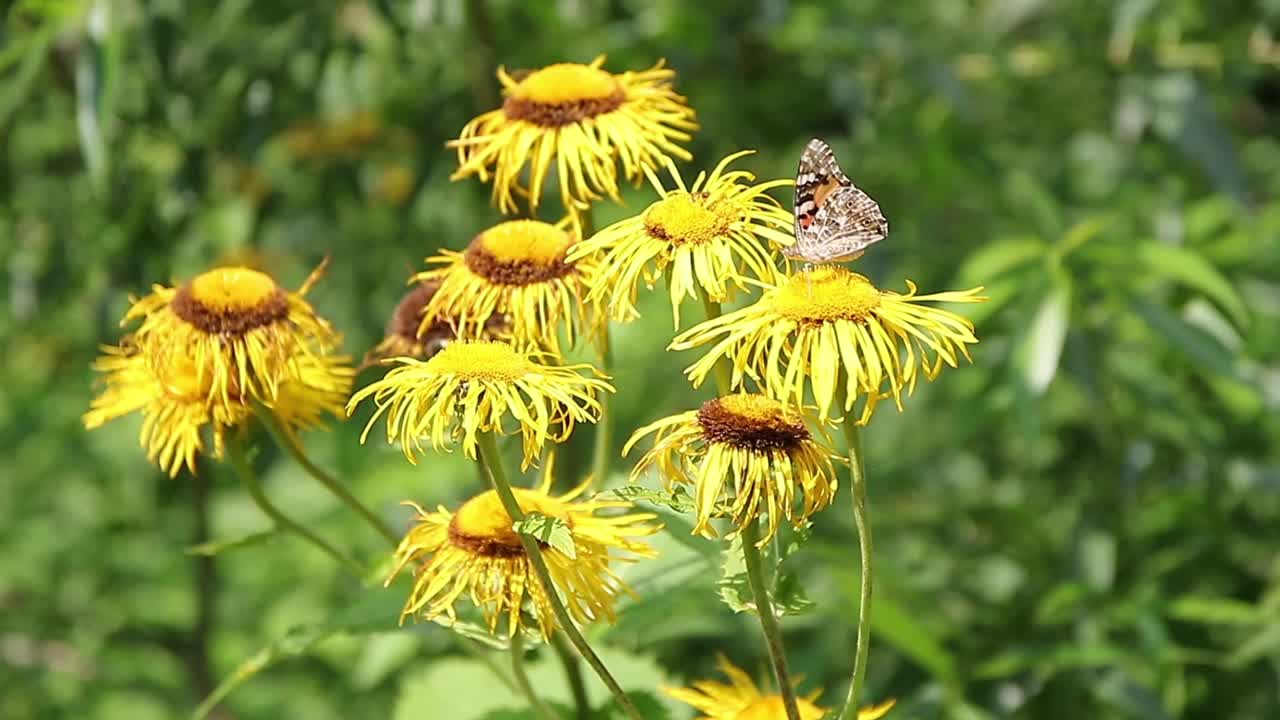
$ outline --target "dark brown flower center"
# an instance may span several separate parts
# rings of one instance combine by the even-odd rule
[[[287,296],[281,289],[275,288],[252,304],[222,303],[215,306],[201,301],[190,283],[180,288],[171,303],[171,308],[178,317],[204,332],[212,335],[229,336],[241,336],[253,330],[286,319],[289,309]]]
[[[426,306],[438,288],[440,282],[432,280],[418,284],[404,296],[396,307],[386,328],[385,336],[398,336],[414,343],[419,339],[419,329]],[[423,335],[431,335],[439,332],[452,334],[452,329],[444,321],[437,321],[431,325]]]
[[[810,438],[810,434],[803,421],[787,412],[776,402],[759,396],[739,395],[714,399],[703,404],[696,415],[706,441],[752,450],[791,450]]]
[[[474,273],[497,285],[520,286],[550,281],[566,276],[574,271],[574,266],[564,260],[563,253],[552,259],[531,257],[525,258],[504,258],[496,256],[486,247],[482,236],[471,243],[464,253],[464,260],[468,268]]]

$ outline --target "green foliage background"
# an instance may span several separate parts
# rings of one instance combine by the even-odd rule
[[[986,284],[992,301],[969,312],[979,326],[975,363],[920,389],[901,415],[886,405],[864,433],[877,544],[877,599],[869,697],[900,697],[900,718],[1265,718],[1280,714],[1280,139],[1280,3],[1177,0],[929,2],[476,2],[225,2],[25,0],[9,6],[0,31],[0,509],[0,718],[181,718],[248,658],[264,669],[224,700],[220,718],[498,718],[519,705],[436,625],[394,627],[402,591],[362,591],[319,554],[287,537],[221,554],[214,574],[184,550],[200,535],[229,539],[266,528],[266,521],[216,462],[199,478],[169,479],[144,461],[135,417],[86,434],[79,421],[93,390],[89,366],[99,343],[115,341],[127,297],[233,259],[251,259],[294,287],[325,254],[332,270],[311,297],[358,356],[376,341],[410,271],[438,247],[457,247],[498,219],[480,182],[449,183],[456,159],[443,143],[497,99],[493,71],[609,55],[608,69],[643,69],[665,56],[701,120],[687,177],[740,147],[760,150],[742,163],[763,178],[788,177],[808,136],[829,138],[852,175],[882,203],[894,231],[857,266],[884,288],[915,280],[925,292]],[[592,636],[629,689],[712,676],[717,651],[763,678],[764,650],[751,620],[718,602],[719,550],[711,543],[666,536],[662,558],[627,571],[642,600]],[[793,667],[837,706],[850,670],[857,566],[845,489],[803,549],[789,560],[817,609],[783,620]],[[409,518],[398,500],[451,505],[478,488],[475,471],[455,455],[409,467],[394,449],[357,443],[364,414],[307,440],[312,453],[399,527]],[[690,358],[664,352],[671,330],[664,300],[651,295],[640,323],[616,329],[617,435],[703,399],[679,377]],[[386,552],[373,535],[274,449],[258,458],[270,493],[292,512],[371,563]],[[601,224],[640,211],[653,197],[646,187],[597,212]],[[534,665],[535,680],[554,700],[568,699],[550,657]],[[658,700],[650,712],[684,718],[690,710]]]

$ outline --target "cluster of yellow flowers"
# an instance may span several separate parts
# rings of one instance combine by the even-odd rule
[[[106,390],[95,399],[83,422],[91,429],[120,416],[139,410],[144,417],[140,440],[150,459],[174,476],[184,466],[194,473],[198,454],[223,455],[226,431],[248,422],[255,402],[270,408],[287,432],[316,426],[325,412],[340,414],[354,378],[346,357],[334,354],[342,338],[304,298],[323,272],[322,264],[295,293],[281,289],[270,276],[246,267],[218,268],[202,274],[180,287],[154,286],[151,294],[134,300],[122,324],[141,323],[116,346],[106,346],[94,369],[105,374]],[[206,429],[213,440],[210,449],[203,438]]]
[[[540,461],[579,424],[601,421],[614,388],[601,366],[563,363],[567,349],[586,342],[607,359],[609,324],[635,320],[638,292],[665,278],[676,329],[684,301],[699,299],[708,318],[674,337],[670,349],[711,348],[685,372],[695,387],[714,374],[720,394],[696,409],[663,418],[637,430],[623,451],[652,436],[652,445],[632,470],[634,480],[653,467],[669,484],[693,486],[697,533],[715,537],[717,518],[763,547],[784,521],[800,526],[833,501],[839,457],[826,430],[837,422],[867,423],[879,401],[891,397],[900,409],[921,375],[932,379],[943,365],[955,366],[977,340],[967,319],[924,302],[979,302],[979,289],[920,296],[909,281],[905,295],[877,288],[866,277],[837,266],[791,269],[777,251],[793,242],[793,216],[767,193],[793,184],[790,178],[758,183],[750,171],[729,168],[750,152],[734,153],[686,184],[673,159],[690,160],[682,144],[697,127],[693,112],[671,86],[674,73],[660,65],[642,72],[609,73],[600,58],[589,64],[556,64],[515,78],[499,70],[505,96],[502,107],[475,118],[451,144],[458,150],[458,177],[492,180],[494,202],[503,213],[536,212],[553,168],[566,218],[554,224],[528,218],[502,222],[479,233],[462,252],[443,250],[417,276],[364,365],[393,365],[383,377],[350,394],[354,371],[336,354],[340,336],[303,300],[318,271],[296,293],[281,290],[268,275],[243,267],[214,269],[177,288],[161,287],[134,304],[124,320],[141,326],[98,361],[107,385],[84,419],[89,428],[137,409],[145,415],[141,441],[150,458],[174,475],[184,465],[194,472],[197,454],[222,456],[225,431],[244,423],[259,403],[289,432],[314,425],[323,413],[353,412],[366,399],[376,407],[363,436],[383,419],[387,439],[415,463],[425,444],[481,461],[493,486],[454,509],[417,510],[414,524],[399,542],[391,578],[408,569],[415,579],[403,616],[452,619],[464,595],[481,611],[491,632],[513,639],[531,616],[544,638],[578,623],[614,619],[616,598],[629,591],[610,565],[655,554],[643,538],[661,530],[653,514],[636,512],[630,502],[587,495],[590,480],[564,495],[553,495],[550,459],[536,488],[511,488],[492,449],[496,435],[519,435],[524,469]],[[713,718],[820,718],[826,711],[785,691],[765,695],[745,673],[723,660],[731,685],[708,681],[668,692]],[[660,198],[642,212],[585,237],[594,201],[619,198],[619,181],[647,179]],[[517,530],[522,515],[535,513],[568,531],[572,552]],[[762,287],[756,302],[720,315],[720,304]],[[892,701],[857,713],[864,720],[884,715]]]

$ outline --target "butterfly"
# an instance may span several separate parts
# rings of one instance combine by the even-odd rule
[[[795,183],[794,224],[795,244],[781,249],[785,256],[814,264],[850,261],[860,256],[866,247],[885,238],[888,231],[888,224],[876,202],[853,184],[840,168],[830,147],[822,140],[813,137],[808,143],[800,159]]]

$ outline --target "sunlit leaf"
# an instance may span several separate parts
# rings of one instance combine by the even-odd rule
[[[1147,268],[1159,276],[1165,276],[1187,285],[1209,297],[1228,313],[1239,328],[1248,325],[1249,316],[1244,302],[1230,282],[1214,266],[1193,250],[1185,247],[1177,247],[1155,242],[1141,243],[1138,249],[1138,257]]]
[[[547,516],[537,512],[529,512],[523,520],[513,523],[512,528],[515,532],[532,538],[558,551],[573,560],[577,557],[572,530],[566,521],[560,518]]]
[[[187,547],[186,552],[191,555],[214,556],[228,551],[262,544],[274,538],[280,533],[279,529],[274,529],[251,533],[234,538],[224,539],[217,539]]]
[[[682,487],[677,486],[671,489],[656,490],[639,485],[629,485],[603,491],[596,496],[602,499],[614,499],[632,502],[645,502],[665,507],[679,513],[691,513],[694,509],[693,500]]]
[[[1242,625],[1251,626],[1261,624],[1266,618],[1254,605],[1230,598],[1205,596],[1185,595],[1174,600],[1167,609],[1170,616],[1180,620],[1221,625]]]
[[[1018,354],[1018,360],[1024,381],[1029,389],[1036,394],[1042,394],[1048,387],[1056,373],[1068,330],[1071,296],[1071,287],[1069,279],[1062,275],[1055,275],[1046,294],[1032,320]]]

